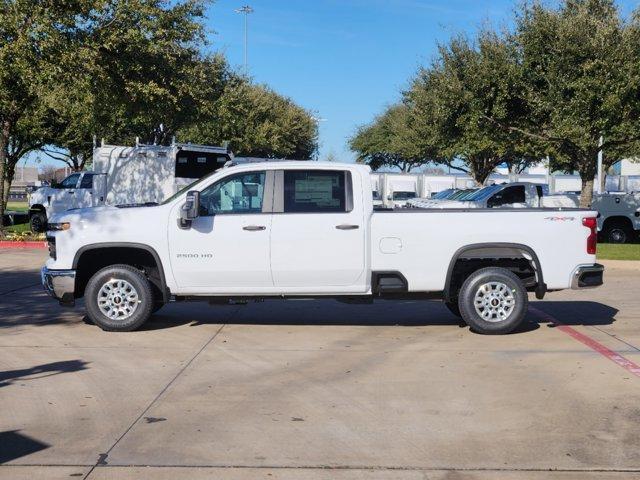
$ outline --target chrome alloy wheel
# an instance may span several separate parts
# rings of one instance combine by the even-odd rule
[[[98,293],[97,298],[98,307],[102,313],[110,319],[121,320],[125,320],[132,316],[138,307],[140,301],[137,290],[130,283],[125,280],[117,279],[111,279],[103,284]]]
[[[476,292],[474,299],[474,306],[476,311],[481,318],[488,322],[500,322],[506,320],[513,312],[515,305],[515,299],[512,291],[507,285],[501,282],[489,282],[480,286]]]

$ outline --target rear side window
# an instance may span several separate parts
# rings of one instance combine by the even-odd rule
[[[341,171],[313,170],[284,170],[284,213],[336,213],[351,211],[352,199],[351,179],[349,172]]]
[[[82,178],[80,185],[80,188],[91,189],[93,185],[93,175],[87,175],[85,174]]]
[[[525,203],[526,201],[525,190],[524,186],[513,186],[505,188],[491,197],[487,203],[487,207],[495,207],[505,205],[510,205],[516,203]]]

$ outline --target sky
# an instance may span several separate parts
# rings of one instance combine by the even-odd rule
[[[248,72],[255,82],[264,83],[313,112],[319,120],[320,138],[319,160],[332,155],[339,161],[352,161],[355,157],[346,144],[359,126],[368,123],[388,105],[397,101],[420,65],[428,65],[434,57],[438,43],[460,33],[471,34],[484,24],[499,28],[509,25],[517,0],[216,0],[207,10],[208,50],[224,53],[233,67],[243,69],[244,17],[234,11],[244,5],[249,5],[255,10],[248,18]],[[619,0],[624,15],[640,4],[640,0]],[[46,163],[50,163],[45,155],[37,154]]]
[[[309,110],[320,120],[320,160],[332,154],[338,161],[352,161],[355,157],[346,143],[359,126],[369,122],[388,105],[399,100],[401,91],[408,87],[410,79],[421,65],[428,65],[436,53],[437,44],[459,33],[472,33],[486,24],[500,28],[509,25],[517,0],[226,0],[217,0],[208,10],[210,50],[223,51],[233,66],[243,68],[244,17],[234,10],[248,4],[255,10],[248,18],[248,71],[254,81],[267,84]],[[619,1],[624,13],[630,12],[639,2],[635,0]]]

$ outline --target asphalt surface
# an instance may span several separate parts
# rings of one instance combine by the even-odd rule
[[[85,319],[81,303],[74,309],[61,308],[40,290],[38,272],[47,252],[0,250],[0,479],[179,479],[347,479],[499,479],[640,479],[640,299],[640,262],[606,262],[605,287],[589,291],[552,293],[543,301],[533,301],[527,324],[520,332],[505,336],[482,336],[471,333],[437,301],[381,301],[371,305],[348,305],[333,301],[295,301],[212,307],[205,303],[172,304],[161,310],[141,332],[104,333]]]

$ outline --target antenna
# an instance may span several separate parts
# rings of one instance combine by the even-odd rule
[[[244,71],[245,75],[248,75],[248,15],[254,12],[254,10],[250,5],[245,5],[240,8],[236,9],[235,12],[240,14],[244,14]]]

